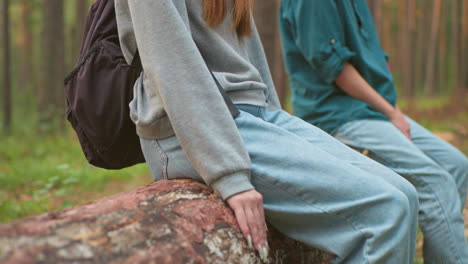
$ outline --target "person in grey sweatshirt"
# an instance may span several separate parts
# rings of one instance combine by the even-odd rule
[[[191,178],[205,183],[219,193],[233,210],[241,230],[250,245],[258,251],[263,259],[267,259],[268,247],[266,240],[265,219],[284,234],[308,245],[333,253],[335,263],[411,263],[414,254],[418,205],[417,194],[411,184],[390,170],[348,148],[321,130],[285,112],[281,108],[264,53],[251,13],[249,0],[115,0],[120,41],[125,58],[130,63],[138,49],[143,67],[143,72],[134,87],[134,100],[130,103],[131,117],[137,127],[146,161],[155,180],[166,179]],[[211,74],[210,70],[240,111],[240,116],[233,118]]]

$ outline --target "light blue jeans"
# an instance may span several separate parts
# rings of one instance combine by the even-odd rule
[[[235,120],[252,162],[252,184],[263,195],[265,212],[268,222],[287,236],[314,247],[333,253],[337,256],[332,263],[379,263],[398,264],[413,263],[417,225],[418,200],[416,191],[410,183],[387,168],[349,148],[321,130],[283,111],[266,112],[264,108],[250,105],[238,105],[242,112]],[[203,181],[191,165],[174,136],[163,140],[151,140],[141,139],[142,148],[150,169],[155,180],[162,179],[190,178]]]
[[[410,124],[412,142],[407,138],[390,122],[373,120],[364,120],[349,122],[343,125],[334,136],[342,142],[349,146],[360,149],[369,149],[370,157],[391,169],[405,178],[415,186],[418,192],[420,205],[419,223],[424,235],[424,255],[425,263],[468,264],[468,245],[464,233],[464,223],[462,212],[466,197],[468,185],[468,159],[459,151],[451,145],[440,139],[412,120],[407,118]]]

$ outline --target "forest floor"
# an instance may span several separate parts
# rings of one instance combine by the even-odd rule
[[[29,120],[25,117],[32,114],[19,112],[15,120],[23,120],[22,126],[18,128],[10,135],[0,135],[0,223],[14,220],[45,212],[58,210],[92,201],[108,195],[133,189],[150,182],[151,178],[145,164],[118,171],[108,171],[92,167],[85,160],[75,135],[71,129],[67,128],[64,133],[53,133],[44,135],[36,134],[33,120]],[[414,102],[404,100],[400,102],[400,108],[409,116],[445,140],[450,142],[468,155],[468,95],[463,104],[455,104],[448,98],[425,99]],[[468,238],[468,204],[465,211],[466,235]],[[421,236],[418,237],[418,255],[420,259],[422,241]],[[422,263],[419,258],[415,263]]]

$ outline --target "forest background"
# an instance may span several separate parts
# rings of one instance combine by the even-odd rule
[[[87,10],[93,0],[1,0],[0,89],[0,223],[47,211],[58,210],[142,185],[151,181],[145,164],[118,171],[107,171],[95,168],[87,164],[73,131],[65,120],[66,102],[64,96],[63,79],[73,69],[78,56]],[[399,106],[404,112],[468,154],[468,0],[367,0],[377,26],[383,47],[390,57],[390,63],[400,97]],[[290,111],[287,80],[282,59],[277,19],[279,0],[255,0],[255,17],[267,55],[278,93],[285,108]]]

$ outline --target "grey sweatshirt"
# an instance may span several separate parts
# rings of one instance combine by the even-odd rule
[[[253,188],[250,182],[250,159],[234,121],[209,71],[211,69],[223,88],[229,95],[235,104],[250,104],[268,107],[269,110],[281,109],[258,33],[255,28],[251,37],[239,38],[233,29],[231,16],[229,12],[223,23],[215,28],[208,27],[202,17],[202,0],[115,0],[116,12],[120,40],[123,52],[127,62],[131,62],[138,47],[143,67],[143,74],[134,86],[134,100],[130,103],[131,117],[137,127],[137,132],[140,137],[148,139],[161,139],[175,135],[192,165],[208,185],[220,193],[225,200],[233,195]]]

